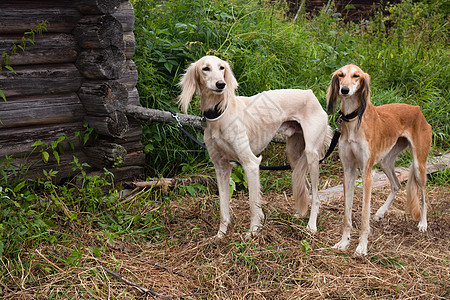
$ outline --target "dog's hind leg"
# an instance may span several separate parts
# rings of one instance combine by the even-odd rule
[[[388,178],[391,186],[391,191],[385,202],[377,211],[373,219],[377,221],[381,220],[384,216],[401,186],[395,172],[395,168],[394,164],[399,153],[403,151],[408,145],[408,141],[404,138],[400,138],[385,158],[380,161],[380,166],[381,168]]]
[[[420,232],[426,232],[427,228],[427,214],[426,193],[425,189],[426,185],[426,162],[432,141],[431,134],[427,135],[425,134],[422,136],[416,136],[414,142],[416,142],[411,145],[413,157],[413,162],[410,169],[410,173],[406,187],[407,191],[406,211],[411,215],[414,220],[419,220],[418,228]],[[422,208],[420,205],[419,197],[422,197]]]
[[[308,149],[308,144],[305,150],[307,158],[309,168],[311,183],[312,198],[310,216],[309,221],[306,229],[313,233],[317,232],[317,219],[319,212],[320,204],[320,200],[318,195],[319,177],[319,153],[314,149]]]
[[[220,207],[220,224],[218,232],[215,238],[222,238],[226,234],[228,226],[230,223],[230,210],[229,206],[230,194],[229,182],[232,168],[232,165],[228,161],[220,160],[222,161],[214,162],[218,187],[219,191]]]

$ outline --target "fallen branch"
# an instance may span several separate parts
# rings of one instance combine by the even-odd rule
[[[163,178],[147,181],[133,182],[132,185],[137,188],[152,187],[161,187],[166,189],[168,187],[174,186],[180,184],[185,185],[189,185],[193,183],[206,183],[208,179],[196,177],[191,177],[189,178]]]
[[[154,263],[154,266],[158,268],[163,269],[176,275],[186,278],[195,280],[196,278],[193,277],[182,273],[177,271],[172,268],[170,268],[166,266],[162,265],[158,263]]]
[[[171,113],[171,112],[148,108],[143,107],[134,105],[128,105],[126,108],[126,114],[140,120],[156,122],[163,123],[172,123],[176,122]],[[202,118],[198,116],[194,116],[185,114],[181,114],[177,113],[177,116],[181,125],[184,126],[191,126],[198,129],[203,129],[204,125],[202,125]],[[272,142],[282,143],[286,143],[286,138],[282,132],[279,132],[273,137]]]
[[[160,294],[151,290],[147,288],[142,287],[128,279],[122,275],[102,266],[103,271],[120,280],[138,290],[153,297],[159,297],[165,299],[172,299],[172,297]]]

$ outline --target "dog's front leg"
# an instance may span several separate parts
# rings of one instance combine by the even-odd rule
[[[216,238],[220,239],[226,234],[228,226],[230,223],[230,210],[229,206],[230,194],[229,182],[232,168],[232,165],[227,161],[219,161],[221,162],[214,163],[219,192],[220,206],[220,224],[218,232]]]
[[[344,197],[345,201],[344,210],[344,222],[343,233],[340,241],[332,247],[341,250],[346,250],[350,242],[351,231],[352,227],[352,213],[353,199],[355,183],[357,175],[357,167],[355,163],[349,162],[345,163],[343,160],[344,172]]]
[[[247,234],[247,238],[257,234],[260,229],[262,228],[262,224],[264,220],[264,214],[262,210],[261,203],[261,190],[260,185],[259,166],[262,159],[262,156],[256,157],[251,153],[246,160],[241,163],[246,175],[249,189],[249,200],[251,220],[249,232]]]
[[[363,256],[367,255],[368,237],[370,233],[370,216],[371,202],[371,198],[372,180],[373,182],[372,173],[372,167],[371,169],[372,164],[368,164],[368,167],[365,168],[364,174],[362,174],[363,182],[363,193],[362,212],[361,231],[358,245],[354,254]]]

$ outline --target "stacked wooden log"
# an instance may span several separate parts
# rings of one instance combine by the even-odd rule
[[[41,176],[43,168],[58,170],[58,179],[74,176],[70,162],[75,155],[80,162],[85,162],[98,169],[107,168],[117,174],[116,180],[129,180],[143,175],[144,158],[141,142],[142,130],[137,121],[126,116],[125,109],[128,104],[140,104],[136,88],[137,70],[131,59],[134,53],[135,43],[133,34],[134,12],[130,2],[121,0],[1,0],[0,5],[0,53],[9,53],[9,63],[14,71],[3,68],[0,74],[0,88],[7,100],[0,99],[0,159],[6,155],[15,157],[16,165],[28,164],[27,176]],[[34,44],[26,42],[25,52],[18,48],[15,54],[11,54],[11,46],[15,43],[19,46],[24,33],[37,26],[44,20],[48,21],[47,30],[40,36],[36,36]],[[63,135],[67,137],[58,145],[59,161],[51,154],[48,162],[41,161],[41,152]],[[85,122],[95,132],[86,144],[83,135]],[[32,144],[39,139],[44,145],[33,150]]]

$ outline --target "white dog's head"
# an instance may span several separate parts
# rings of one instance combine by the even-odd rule
[[[238,84],[234,76],[228,63],[214,56],[205,56],[200,59],[189,66],[179,83],[182,89],[182,93],[179,97],[178,103],[181,109],[186,113],[190,102],[195,92],[202,97],[202,106],[210,103],[203,103],[205,102],[212,101],[213,106],[223,99],[226,99],[220,104],[225,105],[229,96],[233,96],[238,85]]]

